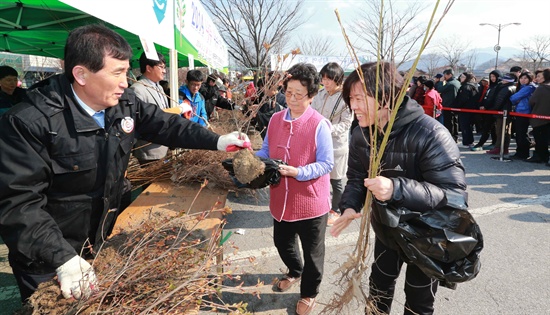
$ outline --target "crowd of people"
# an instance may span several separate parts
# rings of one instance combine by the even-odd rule
[[[488,78],[484,77],[478,82],[475,76],[470,72],[463,72],[456,78],[452,69],[445,70],[442,74],[438,74],[431,80],[424,76],[414,77],[408,92],[409,96],[423,106],[426,114],[431,116],[442,122],[458,143],[460,133],[463,146],[473,151],[486,150],[486,154],[497,155],[510,155],[510,141],[513,136],[516,140],[516,152],[509,158],[534,163],[544,163],[549,166],[548,142],[550,125],[550,119],[529,117],[531,115],[550,116],[549,97],[547,91],[549,87],[550,69],[537,70],[534,74],[515,65],[505,74],[498,70],[491,71]],[[502,114],[483,113],[485,111],[506,111],[506,120]],[[470,109],[478,112],[452,111],[447,108]],[[481,135],[478,142],[474,144],[474,130]],[[534,152],[530,155],[530,148],[534,147]],[[435,96],[434,90],[438,92],[440,97]],[[486,144],[490,138],[492,143]],[[532,131],[528,131],[531,125]]]
[[[282,293],[300,283],[300,297],[296,304],[296,314],[309,314],[315,307],[323,276],[326,226],[332,226],[330,232],[335,238],[360,216],[368,190],[374,196],[372,225],[376,234],[375,257],[369,279],[370,297],[377,312],[390,313],[396,280],[406,259],[401,256],[395,241],[390,235],[387,213],[399,207],[421,212],[448,207],[447,194],[454,194],[454,203],[467,204],[465,174],[457,144],[461,132],[463,145],[475,151],[485,148],[489,154],[499,154],[501,140],[507,155],[512,131],[517,141],[515,158],[548,165],[550,120],[519,116],[505,121],[501,115],[446,111],[443,107],[485,110],[503,110],[526,114],[550,115],[550,68],[533,74],[514,68],[503,76],[497,69],[478,82],[472,73],[466,72],[457,77],[450,68],[432,79],[416,77],[401,105],[395,102],[405,81],[392,63],[366,63],[345,78],[342,66],[331,62],[318,71],[312,64],[297,63],[284,73],[270,72],[255,85],[247,86],[248,101],[237,105],[233,100],[228,80],[196,70],[187,71],[185,83],[179,88],[179,106],[170,105],[164,55],[150,61],[144,53],[140,59],[141,76],[129,89],[126,77],[132,50],[123,37],[103,26],[89,25],[72,30],[67,41],[64,73],[42,81],[26,91],[17,87],[17,73],[12,67],[0,66],[0,146],[0,234],[9,249],[9,260],[24,302],[40,284],[57,276],[64,298],[90,297],[97,283],[93,268],[86,260],[109,234],[128,189],[124,175],[132,152],[142,165],[164,158],[170,146],[224,151],[230,146],[246,147],[247,137],[237,132],[219,136],[205,128],[219,108],[233,110],[242,107],[262,136],[263,144],[256,156],[284,161],[279,170],[282,178],[279,184],[270,186],[270,212],[273,218],[273,239],[281,259],[288,269],[272,289]],[[432,314],[438,281],[429,277],[415,264],[407,263],[405,314]],[[391,111],[399,107],[382,162],[385,168],[374,178],[369,178],[371,136],[385,134]],[[482,136],[474,145],[473,126]],[[493,147],[483,146],[490,136]]]

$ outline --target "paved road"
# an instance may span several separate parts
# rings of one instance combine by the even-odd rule
[[[483,152],[473,152],[461,148],[463,161],[466,166],[470,209],[481,227],[485,241],[485,247],[482,253],[482,268],[478,278],[460,285],[455,291],[440,287],[436,299],[436,314],[550,314],[550,269],[548,265],[550,258],[550,167],[518,161],[508,162],[495,161]],[[246,285],[255,285],[259,279],[269,284],[279,275],[284,267],[272,243],[271,217],[266,206],[268,202],[267,191],[261,191],[256,198],[242,198],[230,193],[229,204],[233,209],[233,214],[229,216],[226,230],[234,232],[238,229],[245,229],[245,235],[234,235],[230,238],[240,250],[233,257],[237,260],[251,256],[257,257],[254,264],[244,264],[249,274],[244,277]],[[337,276],[332,273],[345,261],[347,254],[353,251],[358,232],[356,226],[337,238],[327,235],[327,252],[324,278],[318,299],[320,303],[327,303],[338,293],[343,293],[336,283]],[[269,285],[262,289],[261,299],[248,295],[225,293],[224,298],[229,302],[245,300],[249,303],[248,309],[258,314],[293,314],[295,304],[299,297],[299,291],[297,287],[286,293],[273,293]],[[392,314],[402,314],[405,299],[403,291],[403,279],[399,279]],[[342,310],[342,314],[361,314],[362,307],[354,304],[351,309]],[[315,314],[321,312],[322,306],[317,308]]]
[[[455,291],[440,287],[436,299],[436,314],[511,314],[550,314],[550,269],[548,265],[550,257],[550,168],[542,164],[531,164],[519,161],[507,162],[494,161],[482,152],[473,152],[461,148],[463,161],[466,166],[470,209],[484,232],[485,248],[482,254],[482,271],[476,279],[458,286]],[[267,208],[268,200],[268,190],[260,190],[256,197],[229,195],[227,204],[233,208],[233,214],[228,216],[227,232],[234,232],[230,239],[239,250],[234,254],[232,249],[226,249],[226,257],[233,259],[232,268],[247,272],[242,278],[247,286],[255,286],[259,279],[267,285],[259,288],[261,299],[248,294],[225,292],[224,297],[225,302],[244,301],[248,302],[248,309],[256,314],[292,314],[300,293],[297,287],[286,293],[272,293],[270,282],[281,274],[284,267],[272,244],[272,220]],[[338,277],[332,273],[346,260],[346,255],[352,251],[358,235],[356,225],[337,238],[327,235],[327,250],[324,279],[318,299],[321,304],[329,302],[336,293],[343,292],[335,282]],[[6,260],[7,253],[4,245],[0,246],[0,314],[11,314],[17,306],[18,294]],[[404,303],[403,282],[401,278],[396,290],[392,314],[402,314],[402,307]],[[362,307],[354,304],[352,309],[343,310],[340,314],[360,314]],[[239,229],[244,229],[244,235],[234,234]],[[314,314],[319,314],[323,305],[317,307]],[[255,257],[253,264],[248,257]]]

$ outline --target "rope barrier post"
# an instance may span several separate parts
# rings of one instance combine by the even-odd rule
[[[508,162],[512,161],[512,160],[508,158],[504,158],[504,147],[505,141],[506,123],[508,115],[508,110],[504,109],[503,112],[503,117],[501,133],[500,153],[499,157],[491,157],[491,159],[500,161],[501,162]]]

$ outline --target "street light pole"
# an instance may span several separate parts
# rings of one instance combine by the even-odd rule
[[[498,30],[498,34],[497,43],[494,47],[495,53],[496,51],[495,70],[496,70],[498,66],[498,57],[500,49],[501,49],[500,44],[500,40],[501,30],[510,25],[521,25],[521,23],[515,22],[516,23],[498,24],[499,25],[488,23],[481,23],[478,25],[483,26],[487,26],[485,25],[491,26],[497,29]]]

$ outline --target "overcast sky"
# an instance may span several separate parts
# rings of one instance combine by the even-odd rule
[[[524,38],[539,35],[550,36],[550,28],[548,24],[550,9],[550,0],[456,0],[453,6],[435,35],[432,44],[437,42],[438,38],[454,34],[458,35],[465,42],[471,42],[471,48],[484,48],[496,46],[498,34],[497,29],[490,26],[479,26],[480,23],[504,24],[518,22],[522,24],[518,26],[512,25],[502,28],[500,44],[503,47],[517,46],[520,50],[519,42]],[[340,28],[333,10],[337,7],[345,24],[352,22],[359,11],[365,7],[363,0],[305,0],[305,16],[311,16],[308,22],[298,29],[295,34],[317,34],[335,42],[334,48],[342,54],[346,54],[347,51]],[[428,7],[417,19],[428,22],[436,2],[435,0],[422,0]],[[396,0],[397,5],[405,5],[409,0]],[[441,12],[447,1],[441,1],[438,11]],[[352,32],[347,27],[347,32],[353,40]]]

